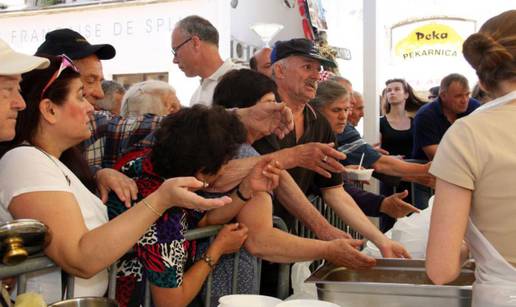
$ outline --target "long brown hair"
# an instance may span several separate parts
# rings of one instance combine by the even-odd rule
[[[403,79],[397,78],[394,79],[390,79],[385,82],[386,86],[392,83],[398,82],[402,84],[405,93],[408,93],[408,97],[405,102],[405,110],[409,112],[413,113],[417,112],[418,109],[426,103],[421,99],[415,95],[413,88]],[[385,107],[386,109],[386,113],[390,113],[390,103],[387,103]]]

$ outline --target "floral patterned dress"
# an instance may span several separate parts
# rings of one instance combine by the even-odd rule
[[[189,229],[195,228],[198,222],[202,217],[202,213],[192,210],[174,207],[168,210],[152,225],[148,228],[146,232],[133,247],[133,252],[124,255],[117,264],[117,288],[116,297],[121,307],[129,306],[134,307],[144,306],[145,279],[158,287],[171,288],[181,287],[183,275],[195,257],[196,243],[184,240],[184,233]],[[148,154],[150,150],[141,151],[125,154],[114,167],[136,182],[138,189],[138,202],[158,188],[164,180],[158,175],[154,173]],[[123,202],[118,199],[115,193],[111,192],[108,201],[108,218],[113,219],[127,210]]]

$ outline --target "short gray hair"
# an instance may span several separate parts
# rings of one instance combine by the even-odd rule
[[[447,91],[450,86],[453,82],[457,82],[465,88],[469,88],[469,83],[466,77],[460,74],[456,73],[453,73],[448,75],[442,79],[440,84],[439,93],[443,93]]]
[[[319,83],[318,86],[316,96],[310,103],[317,109],[321,109],[326,105],[335,101],[343,97],[349,98],[349,93],[344,86],[336,81],[327,80]]]
[[[119,92],[122,96],[125,92],[125,88],[119,83],[115,81],[109,80],[103,80],[102,83],[102,89],[104,93],[104,98],[97,100],[95,104],[99,108],[103,110],[109,111],[113,111],[115,101],[114,100],[114,94]]]
[[[156,114],[167,114],[163,100],[163,96],[168,93],[176,94],[175,90],[171,85],[166,82],[157,80],[148,80],[134,84],[128,89],[123,98],[120,114],[122,117],[135,116],[140,116],[147,113]]]
[[[184,18],[179,21],[176,26],[179,29],[185,34],[190,36],[198,36],[201,41],[205,41],[213,44],[218,47],[219,41],[219,35],[217,29],[207,20],[199,16],[195,15],[191,15]]]

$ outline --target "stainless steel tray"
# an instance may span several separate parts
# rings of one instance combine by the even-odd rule
[[[0,256],[3,264],[10,265],[18,264],[23,261],[30,255],[40,252],[50,242],[50,236],[47,227],[42,223],[36,220],[28,219],[20,219],[8,222],[0,223]]]
[[[441,286],[433,285],[427,276],[425,271],[424,260],[382,259],[377,259],[377,265],[370,270],[352,270],[327,264],[315,271],[305,282],[316,284],[319,298],[323,300],[333,302],[345,307],[392,306],[400,307],[411,306],[424,307],[428,306],[435,307],[437,303],[443,306],[471,306],[471,286],[474,281],[474,272],[470,270],[463,270],[458,278],[452,283]]]

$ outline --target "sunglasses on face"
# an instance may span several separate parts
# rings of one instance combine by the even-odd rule
[[[75,72],[79,73],[79,72],[78,68],[74,65],[72,60],[65,55],[64,54],[56,57],[61,60],[61,63],[59,69],[54,73],[45,86],[42,91],[40,99],[41,98],[42,100],[44,96],[49,87],[58,79],[61,74],[65,69],[70,68],[74,70]]]

